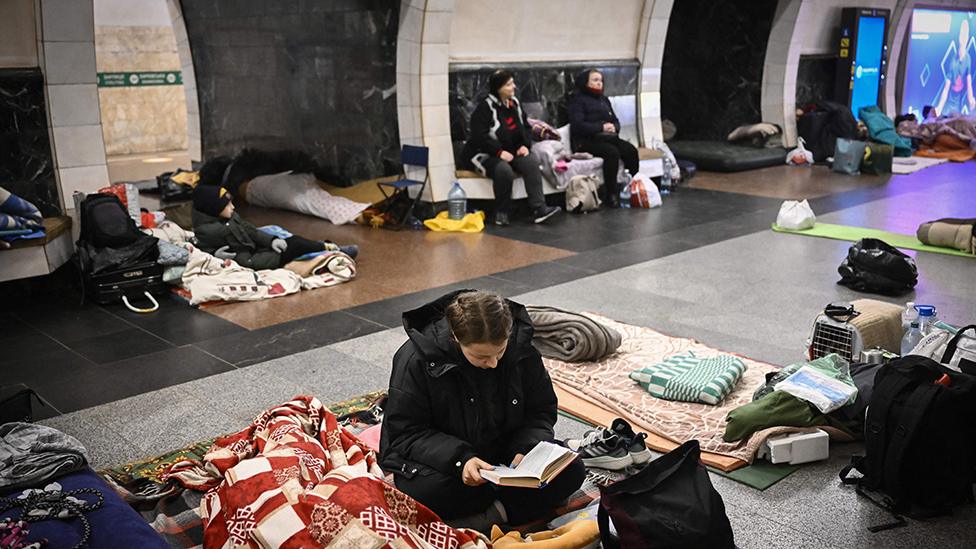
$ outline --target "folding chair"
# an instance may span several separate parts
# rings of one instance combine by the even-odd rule
[[[405,201],[410,204],[399,219],[394,218],[394,224],[392,228],[400,229],[409,219],[422,195],[429,180],[429,171],[428,167],[429,151],[428,147],[408,145],[403,145],[401,153],[401,180],[377,183],[378,188],[385,197],[386,207],[383,213],[391,213],[392,217],[396,215],[395,211],[391,212],[398,202]],[[406,173],[406,166],[424,167],[424,180],[420,181],[407,178]],[[421,187],[413,200],[409,196],[409,188],[417,185]]]

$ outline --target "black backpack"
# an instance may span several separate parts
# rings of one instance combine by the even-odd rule
[[[873,532],[906,525],[899,512],[918,518],[951,514],[952,507],[973,501],[973,485],[976,480],[976,377],[949,369],[926,357],[909,355],[892,361],[878,369],[865,423],[865,456],[854,456],[850,465],[840,472],[842,483],[856,485],[859,493],[895,515],[895,522],[868,528]],[[880,502],[863,489],[883,494]],[[858,470],[864,477],[848,478],[851,470]]]
[[[106,248],[121,248],[131,244],[144,235],[138,229],[134,221],[117,196],[110,194],[90,194],[80,203],[80,218],[81,222],[79,244],[86,243],[97,249]]]
[[[897,296],[908,292],[917,285],[918,276],[917,267],[914,259],[879,239],[867,238],[858,241],[850,247],[847,256],[838,268],[841,279],[838,283],[858,291]]]

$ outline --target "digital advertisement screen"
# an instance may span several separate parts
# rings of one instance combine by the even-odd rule
[[[973,35],[976,27],[976,12],[923,9],[914,9],[907,51],[901,112],[913,113],[921,120],[923,107],[934,106],[937,115],[966,114],[976,113],[976,100],[973,88],[973,59],[976,54],[976,40]]]
[[[855,57],[855,64],[853,86],[851,94],[851,110],[856,117],[861,107],[878,105],[883,49],[885,42],[885,17],[859,16]]]

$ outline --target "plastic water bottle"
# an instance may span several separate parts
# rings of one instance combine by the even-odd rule
[[[448,217],[453,220],[459,220],[463,219],[467,211],[467,199],[466,194],[458,181],[454,181],[453,185],[448,194]]]
[[[902,329],[903,333],[908,331],[912,322],[918,318],[918,313],[915,307],[915,302],[907,302],[905,309],[902,313]]]
[[[619,194],[620,208],[631,208],[631,199],[630,184],[633,178],[629,171],[630,170],[624,170],[626,177],[627,182],[623,184]]]
[[[901,356],[906,356],[915,348],[924,336],[917,320],[911,322],[909,329],[905,334],[901,342]]]
[[[669,158],[666,156],[662,159],[663,169],[663,173],[661,179],[661,183],[660,194],[663,196],[670,195],[672,187],[671,168],[671,163]]]
[[[927,335],[932,329],[937,319],[936,316],[936,307],[929,305],[916,305],[916,309],[918,312],[918,322],[920,330],[923,335]]]

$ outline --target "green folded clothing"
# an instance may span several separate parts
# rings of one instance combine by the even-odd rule
[[[797,427],[807,427],[824,425],[828,422],[825,416],[809,403],[783,391],[774,391],[759,399],[731,411],[727,417],[727,424],[723,439],[727,442],[733,442],[746,439],[757,431],[770,427],[782,426]]]
[[[701,359],[689,351],[687,354],[672,355],[660,363],[633,371],[629,374],[630,378],[636,381],[653,396],[661,399],[716,405],[730,393],[746,369],[746,365],[739,358],[729,355],[720,355]]]

